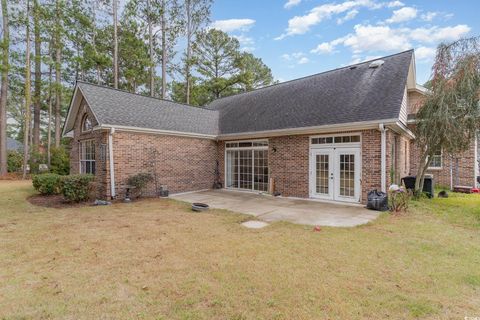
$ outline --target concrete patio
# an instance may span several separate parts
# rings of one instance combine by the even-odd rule
[[[343,227],[352,227],[365,224],[375,219],[379,216],[379,212],[368,210],[359,205],[352,205],[297,199],[285,198],[278,198],[268,195],[258,194],[247,192],[224,190],[210,190],[174,195],[170,198],[188,202],[200,202],[208,204],[212,208],[225,209],[240,213],[248,214],[256,217],[256,219],[268,222],[281,221],[286,221],[298,224]]]

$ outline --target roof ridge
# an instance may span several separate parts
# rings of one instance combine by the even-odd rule
[[[218,98],[209,103],[206,107],[210,106],[213,103],[219,100],[238,96],[240,95],[253,93],[261,90],[270,88],[276,86],[281,85],[300,80],[306,79],[324,74],[344,69],[349,68],[381,59],[385,58],[389,58],[394,56],[403,54],[409,52],[414,52],[414,49],[410,49],[404,51],[385,56],[376,58],[353,64],[328,70],[298,78],[289,80],[282,82],[276,83],[266,86],[250,91],[246,92],[242,92],[235,94],[223,97]],[[212,108],[208,110],[213,110]]]
[[[204,106],[195,106],[188,104],[184,103],[157,97],[153,97],[144,95],[138,93],[130,92],[126,90],[115,88],[109,86],[97,84],[82,80],[76,80],[76,84],[79,83],[87,84],[88,85],[95,86],[100,88],[113,90],[137,96],[151,99],[158,100],[175,104],[182,106],[199,109],[203,110],[214,111],[216,111],[208,108]]]

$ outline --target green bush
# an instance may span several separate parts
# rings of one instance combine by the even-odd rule
[[[61,175],[68,175],[70,170],[70,161],[69,156],[65,148],[63,147],[54,147],[51,149],[50,172],[55,173]]]
[[[17,172],[21,171],[23,164],[23,154],[17,151],[9,151],[7,154],[7,167],[8,172]]]
[[[147,173],[140,173],[133,176],[129,177],[127,181],[128,185],[130,185],[135,187],[134,191],[138,198],[139,197],[140,197],[144,188],[146,187],[149,182],[153,181],[153,177],[151,174]]]
[[[61,182],[61,176],[56,174],[47,173],[45,174],[35,175],[32,180],[34,188],[39,192],[44,195],[58,194],[62,191]]]
[[[31,174],[36,174],[40,173],[39,170],[39,165],[42,164],[46,164],[47,162],[46,154],[44,154],[35,149],[30,152],[30,157],[29,161],[30,171]]]
[[[79,202],[89,200],[90,196],[93,186],[94,176],[90,174],[78,174],[74,175],[62,176],[62,193],[66,200],[73,202]]]

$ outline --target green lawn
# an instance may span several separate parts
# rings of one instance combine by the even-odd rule
[[[106,207],[89,207],[62,209],[49,209],[31,205],[25,198],[34,193],[29,182],[0,181],[0,319],[415,319],[462,319],[466,316],[480,316],[480,195],[453,195],[447,199],[423,200],[412,204],[410,212],[400,216],[383,215],[373,223],[355,228],[322,228],[322,232],[313,232],[311,227],[276,222],[261,230],[246,229],[239,224],[247,217],[220,210],[211,210],[206,213],[192,213],[186,204],[171,200],[153,199],[126,204],[121,203]]]

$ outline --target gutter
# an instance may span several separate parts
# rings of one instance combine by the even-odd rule
[[[379,125],[379,129],[381,133],[381,190],[382,192],[386,192],[386,133],[387,129],[386,129],[384,124],[382,123],[380,124]]]
[[[110,175],[110,177],[111,198],[114,199],[116,195],[115,184],[115,171],[114,167],[113,148],[113,135],[115,132],[115,128],[111,128],[110,131],[108,138],[109,152]]]

